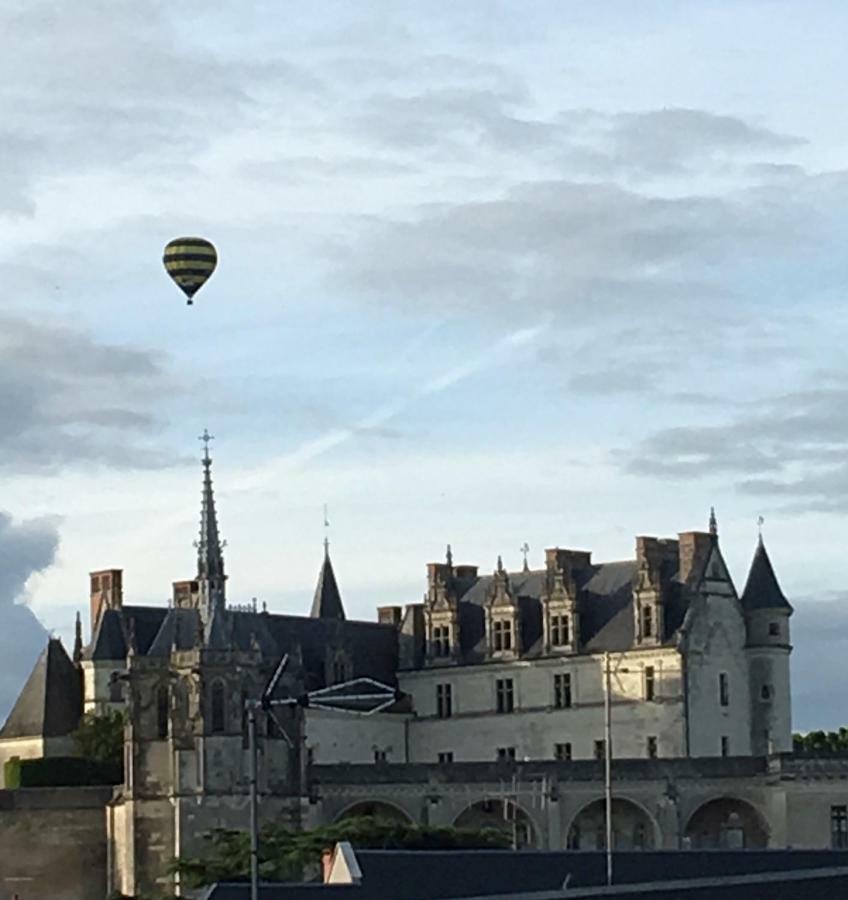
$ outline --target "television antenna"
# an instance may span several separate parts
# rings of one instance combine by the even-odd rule
[[[384,711],[390,707],[398,700],[400,693],[396,688],[368,677],[359,677],[328,687],[292,696],[275,699],[274,695],[289,664],[289,654],[284,654],[258,699],[247,698],[243,704],[247,715],[250,764],[249,790],[250,804],[250,856],[251,900],[258,900],[259,894],[258,840],[259,836],[258,811],[258,772],[257,713],[260,709],[274,721],[278,731],[290,748],[294,749],[294,743],[274,713],[274,708],[295,706],[367,716]]]

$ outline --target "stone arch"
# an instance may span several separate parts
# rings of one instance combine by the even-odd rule
[[[684,839],[687,845],[695,849],[712,848],[735,849],[762,849],[768,846],[769,828],[765,817],[751,802],[731,796],[719,796],[702,803],[690,816],[684,830]]]
[[[454,820],[453,826],[457,828],[467,828],[477,830],[484,828],[492,828],[504,833],[517,849],[528,847],[539,847],[538,831],[528,813],[511,799],[489,798],[472,803],[460,812]]]
[[[361,817],[371,817],[384,820],[408,823],[413,823],[413,818],[404,810],[395,804],[382,800],[363,800],[352,803],[335,816],[335,822],[350,818]]]
[[[624,797],[614,797],[612,803],[613,848],[620,850],[648,850],[662,847],[661,835],[658,824],[651,814],[639,803]],[[568,849],[593,850],[604,849],[606,844],[606,804],[604,798],[599,798],[583,806],[573,817],[566,832],[566,845]]]

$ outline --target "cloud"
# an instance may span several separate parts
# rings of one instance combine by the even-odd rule
[[[272,93],[276,102],[292,104],[318,89],[318,80],[282,59],[262,60],[224,57],[181,33],[185,24],[175,22],[168,4],[153,2],[142,7],[127,0],[95,0],[78,9],[48,0],[34,0],[25,4],[5,4],[0,11],[0,29],[7,40],[0,62],[0,152],[5,164],[0,182],[0,213],[26,214],[33,212],[38,182],[45,176],[67,175],[99,168],[131,167],[136,173],[186,161],[186,157],[208,147],[215,139],[244,127],[263,103],[262,94]]]
[[[843,592],[830,592],[822,594],[792,598],[795,613],[791,620],[793,650],[792,659],[793,693],[793,730],[835,729],[848,723],[841,700],[844,674],[843,660],[848,652],[848,596]]]
[[[843,510],[848,507],[848,388],[838,383],[828,386],[798,390],[753,401],[724,421],[709,425],[679,426],[657,430],[629,451],[617,453],[617,457],[631,473],[667,479],[685,479],[730,475],[740,493],[769,498],[794,510]]]
[[[170,384],[160,359],[153,353],[99,342],[85,333],[59,324],[35,323],[9,315],[1,315],[0,326],[0,466],[17,471],[47,469],[73,462],[87,462],[130,467],[158,466],[172,461],[171,457],[144,445],[144,439],[158,431],[157,409],[163,396],[172,394],[176,386]]]
[[[7,513],[0,512],[0,653],[4,662],[0,674],[0,720],[5,718],[45,644],[48,635],[31,610],[23,602],[27,583],[32,576],[45,570],[53,563],[59,542],[56,524],[46,520],[34,520],[15,523]]]

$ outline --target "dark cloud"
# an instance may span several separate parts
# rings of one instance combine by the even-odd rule
[[[159,429],[155,410],[165,395],[172,396],[176,388],[169,380],[158,357],[144,351],[101,343],[82,332],[61,325],[39,324],[4,314],[0,322],[0,465],[17,471],[50,468],[70,462],[92,462],[129,467],[165,465],[173,458],[147,446],[145,441]]]
[[[31,576],[43,571],[53,563],[59,542],[58,532],[55,523],[42,520],[15,523],[8,514],[0,512],[0,653],[4,662],[0,673],[0,721],[5,718],[47,640],[47,633],[31,610],[22,602],[27,582]]]
[[[848,506],[848,389],[842,385],[794,391],[752,402],[723,422],[710,425],[672,427],[656,431],[630,451],[617,455],[631,473],[671,479],[688,479],[700,477],[731,476],[739,492],[771,499],[794,510],[844,510]]]
[[[848,652],[848,595],[843,592],[830,593],[792,598],[795,613],[791,620],[793,651],[791,660],[793,691],[793,729],[800,731],[823,729],[835,729],[848,723],[843,700],[844,660]]]

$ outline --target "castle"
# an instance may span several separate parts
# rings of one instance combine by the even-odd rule
[[[547,847],[596,848],[604,839],[600,760],[607,750],[603,708],[610,703],[616,846],[828,846],[848,839],[844,761],[811,773],[808,763],[792,755],[790,689],[790,607],[760,537],[745,587],[738,595],[722,557],[714,513],[705,532],[689,531],[673,539],[638,537],[634,559],[597,564],[586,550],[547,549],[543,568],[507,572],[499,559],[491,575],[455,561],[449,546],[444,561],[428,564],[424,602],[379,608],[376,623],[347,620],[327,544],[309,616],[279,615],[256,606],[228,606],[223,550],[219,535],[207,441],[202,462],[202,502],[196,578],[176,582],[167,608],[126,604],[121,569],[92,572],[90,590],[90,641],[85,645],[79,615],[72,657],[51,639],[0,732],[0,759],[68,754],[80,713],[119,709],[126,713],[124,778],[104,807],[108,889],[130,894],[155,888],[180,889],[165,872],[168,858],[197,851],[201,834],[213,827],[246,828],[249,761],[245,703],[257,698],[283,655],[290,659],[277,693],[293,697],[364,677],[396,689],[396,701],[388,710],[367,717],[304,704],[278,708],[275,717],[261,714],[260,767],[261,817],[304,827],[354,812],[380,812],[433,823],[481,824],[508,818],[518,842]],[[830,792],[808,789],[814,778],[836,785]]]

